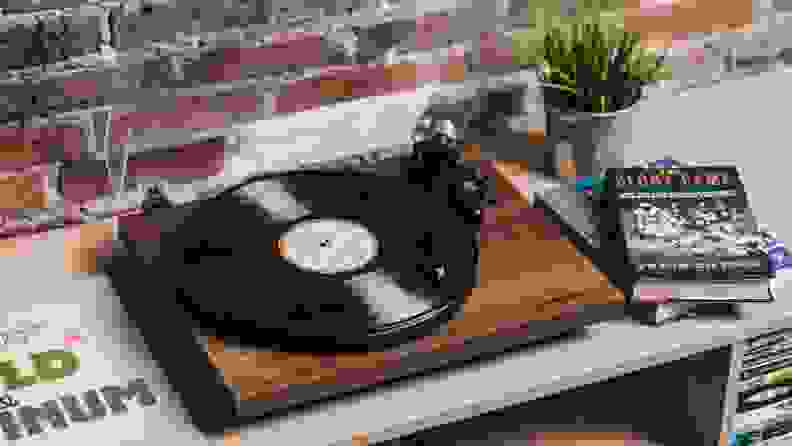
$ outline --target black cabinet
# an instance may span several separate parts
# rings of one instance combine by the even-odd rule
[[[487,446],[524,445],[538,432],[572,432],[571,436],[582,440],[599,438],[600,433],[624,432],[645,441],[625,444],[690,445],[717,446],[722,428],[723,403],[730,366],[730,347],[700,353],[694,356],[564,392],[457,422],[444,425],[380,444],[384,446],[431,445]]]

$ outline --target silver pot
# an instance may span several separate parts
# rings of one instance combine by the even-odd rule
[[[573,165],[575,176],[593,176],[602,174],[607,168],[622,167],[624,158],[622,150],[631,137],[632,115],[645,95],[645,90],[641,89],[640,95],[626,107],[612,112],[599,113],[571,110],[545,103],[547,135],[553,145],[554,166],[557,174],[564,174],[567,166]],[[551,84],[542,83],[543,90],[555,87]]]

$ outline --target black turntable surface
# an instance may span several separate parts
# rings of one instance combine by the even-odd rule
[[[418,187],[402,179],[359,172],[330,172],[315,170],[253,178],[199,205],[181,222],[171,236],[162,238],[163,255],[159,260],[174,269],[173,284],[181,301],[201,323],[226,338],[233,337],[242,343],[295,351],[307,351],[370,348],[398,344],[435,326],[440,319],[447,320],[458,307],[466,291],[462,283],[474,270],[473,231],[460,225],[455,211]]]
[[[474,229],[460,223],[458,210],[442,204],[434,194],[399,177],[385,178],[360,172],[305,172],[255,178],[188,209],[166,209],[158,215],[156,231],[137,231],[146,236],[136,237],[134,227],[151,229],[151,224],[127,224],[127,231],[137,253],[159,281],[156,297],[140,298],[140,294],[118,292],[131,317],[137,320],[149,346],[180,394],[199,429],[209,431],[370,386],[523,345],[617,315],[625,300],[619,291],[547,223],[540,210],[532,209],[505,172],[517,172],[519,168],[494,170],[498,204],[485,209],[484,223]],[[117,283],[141,290],[145,286],[120,273]],[[221,422],[222,406],[235,415]],[[478,247],[478,263],[472,252]]]

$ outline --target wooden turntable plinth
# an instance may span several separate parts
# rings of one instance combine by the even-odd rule
[[[625,299],[620,291],[610,286],[606,277],[595,270],[589,260],[578,253],[571,243],[559,237],[560,229],[547,222],[541,210],[532,208],[524,183],[527,165],[520,161],[481,161],[483,170],[495,179],[498,204],[485,210],[485,221],[482,225],[480,247],[480,285],[471,291],[459,317],[449,322],[445,334],[426,337],[416,342],[425,351],[446,352],[461,348],[466,341],[473,338],[514,334],[538,322],[575,318],[578,305],[597,304],[623,305]],[[279,393],[290,386],[309,384],[334,384],[352,379],[372,383],[385,379],[386,371],[400,361],[399,355],[392,352],[343,353],[328,355],[254,350],[246,351],[226,349],[221,339],[210,338],[206,347],[212,366],[222,370],[225,382],[238,390],[240,400],[279,399]]]

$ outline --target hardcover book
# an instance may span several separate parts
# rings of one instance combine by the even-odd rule
[[[606,175],[608,206],[605,229],[609,244],[619,252],[617,264],[627,265],[620,283],[633,283],[624,290],[636,302],[701,301],[736,302],[756,301],[767,302],[773,300],[770,280],[773,276],[765,238],[759,232],[736,167],[730,166],[686,166],[672,168],[638,167],[609,170]]]
[[[561,179],[554,181],[545,177],[541,183],[545,186],[537,190],[535,198],[535,206],[541,209],[561,230],[561,234],[573,243],[579,252],[590,259],[595,267],[607,275],[613,285],[622,288],[628,287],[629,283],[617,284],[619,278],[625,278],[616,271],[623,266],[613,261],[619,259],[602,246],[604,241],[603,232],[600,227],[602,214],[608,208],[603,198],[603,188],[596,184],[592,187],[576,187]],[[691,302],[669,302],[653,304],[631,305],[630,310],[631,316],[640,321],[656,325],[682,318],[690,314],[710,311],[730,315],[735,314],[738,310],[733,303]]]

